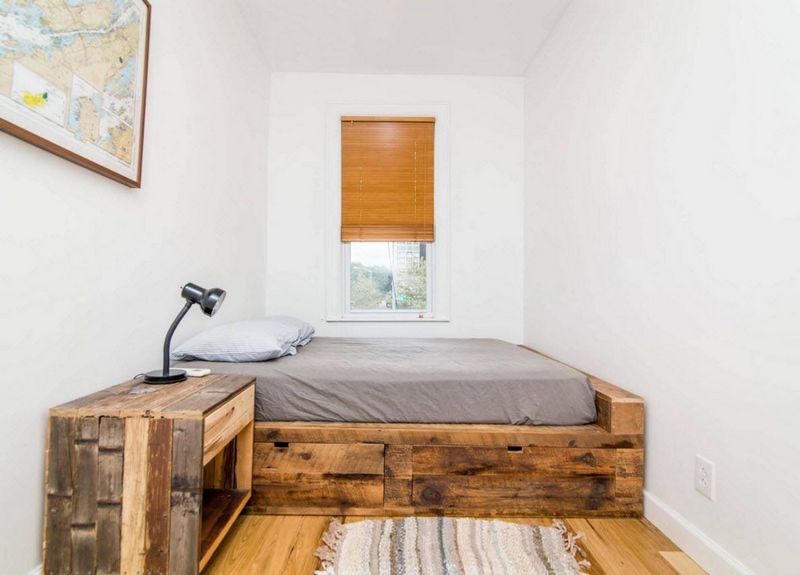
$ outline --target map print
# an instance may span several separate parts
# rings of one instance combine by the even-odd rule
[[[15,106],[48,122],[42,129],[55,128],[71,150],[70,141],[92,147],[91,155],[132,168],[135,159],[141,99],[141,72],[146,16],[142,1],[126,0],[0,0],[0,104],[12,114]]]

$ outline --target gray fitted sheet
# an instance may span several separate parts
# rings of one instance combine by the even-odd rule
[[[256,420],[265,421],[413,423],[481,423],[527,425],[572,425],[592,423],[596,418],[594,390],[587,377],[579,372],[540,355],[501,340],[485,339],[336,338],[316,337],[295,355],[258,363],[185,362],[179,365],[211,368],[213,373],[242,374],[256,377]]]

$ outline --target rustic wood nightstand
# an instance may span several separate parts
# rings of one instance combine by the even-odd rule
[[[211,375],[170,385],[147,385],[136,379],[50,409],[46,458],[43,545],[45,575],[62,575],[90,573],[157,574],[196,574],[203,569],[251,496],[255,389],[252,377]]]

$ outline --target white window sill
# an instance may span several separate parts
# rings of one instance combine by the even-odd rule
[[[414,316],[390,315],[383,316],[367,315],[362,316],[336,316],[322,318],[327,322],[396,322],[419,323],[443,323],[451,321],[446,317],[425,317],[421,318]]]

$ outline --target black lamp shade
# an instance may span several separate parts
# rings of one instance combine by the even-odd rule
[[[215,288],[205,289],[193,283],[187,283],[182,289],[182,296],[189,302],[198,304],[205,315],[212,316],[217,312],[224,300],[226,292],[219,288]]]
[[[219,288],[208,289],[201,305],[203,312],[212,317],[219,309],[224,301],[226,295],[225,291]]]

